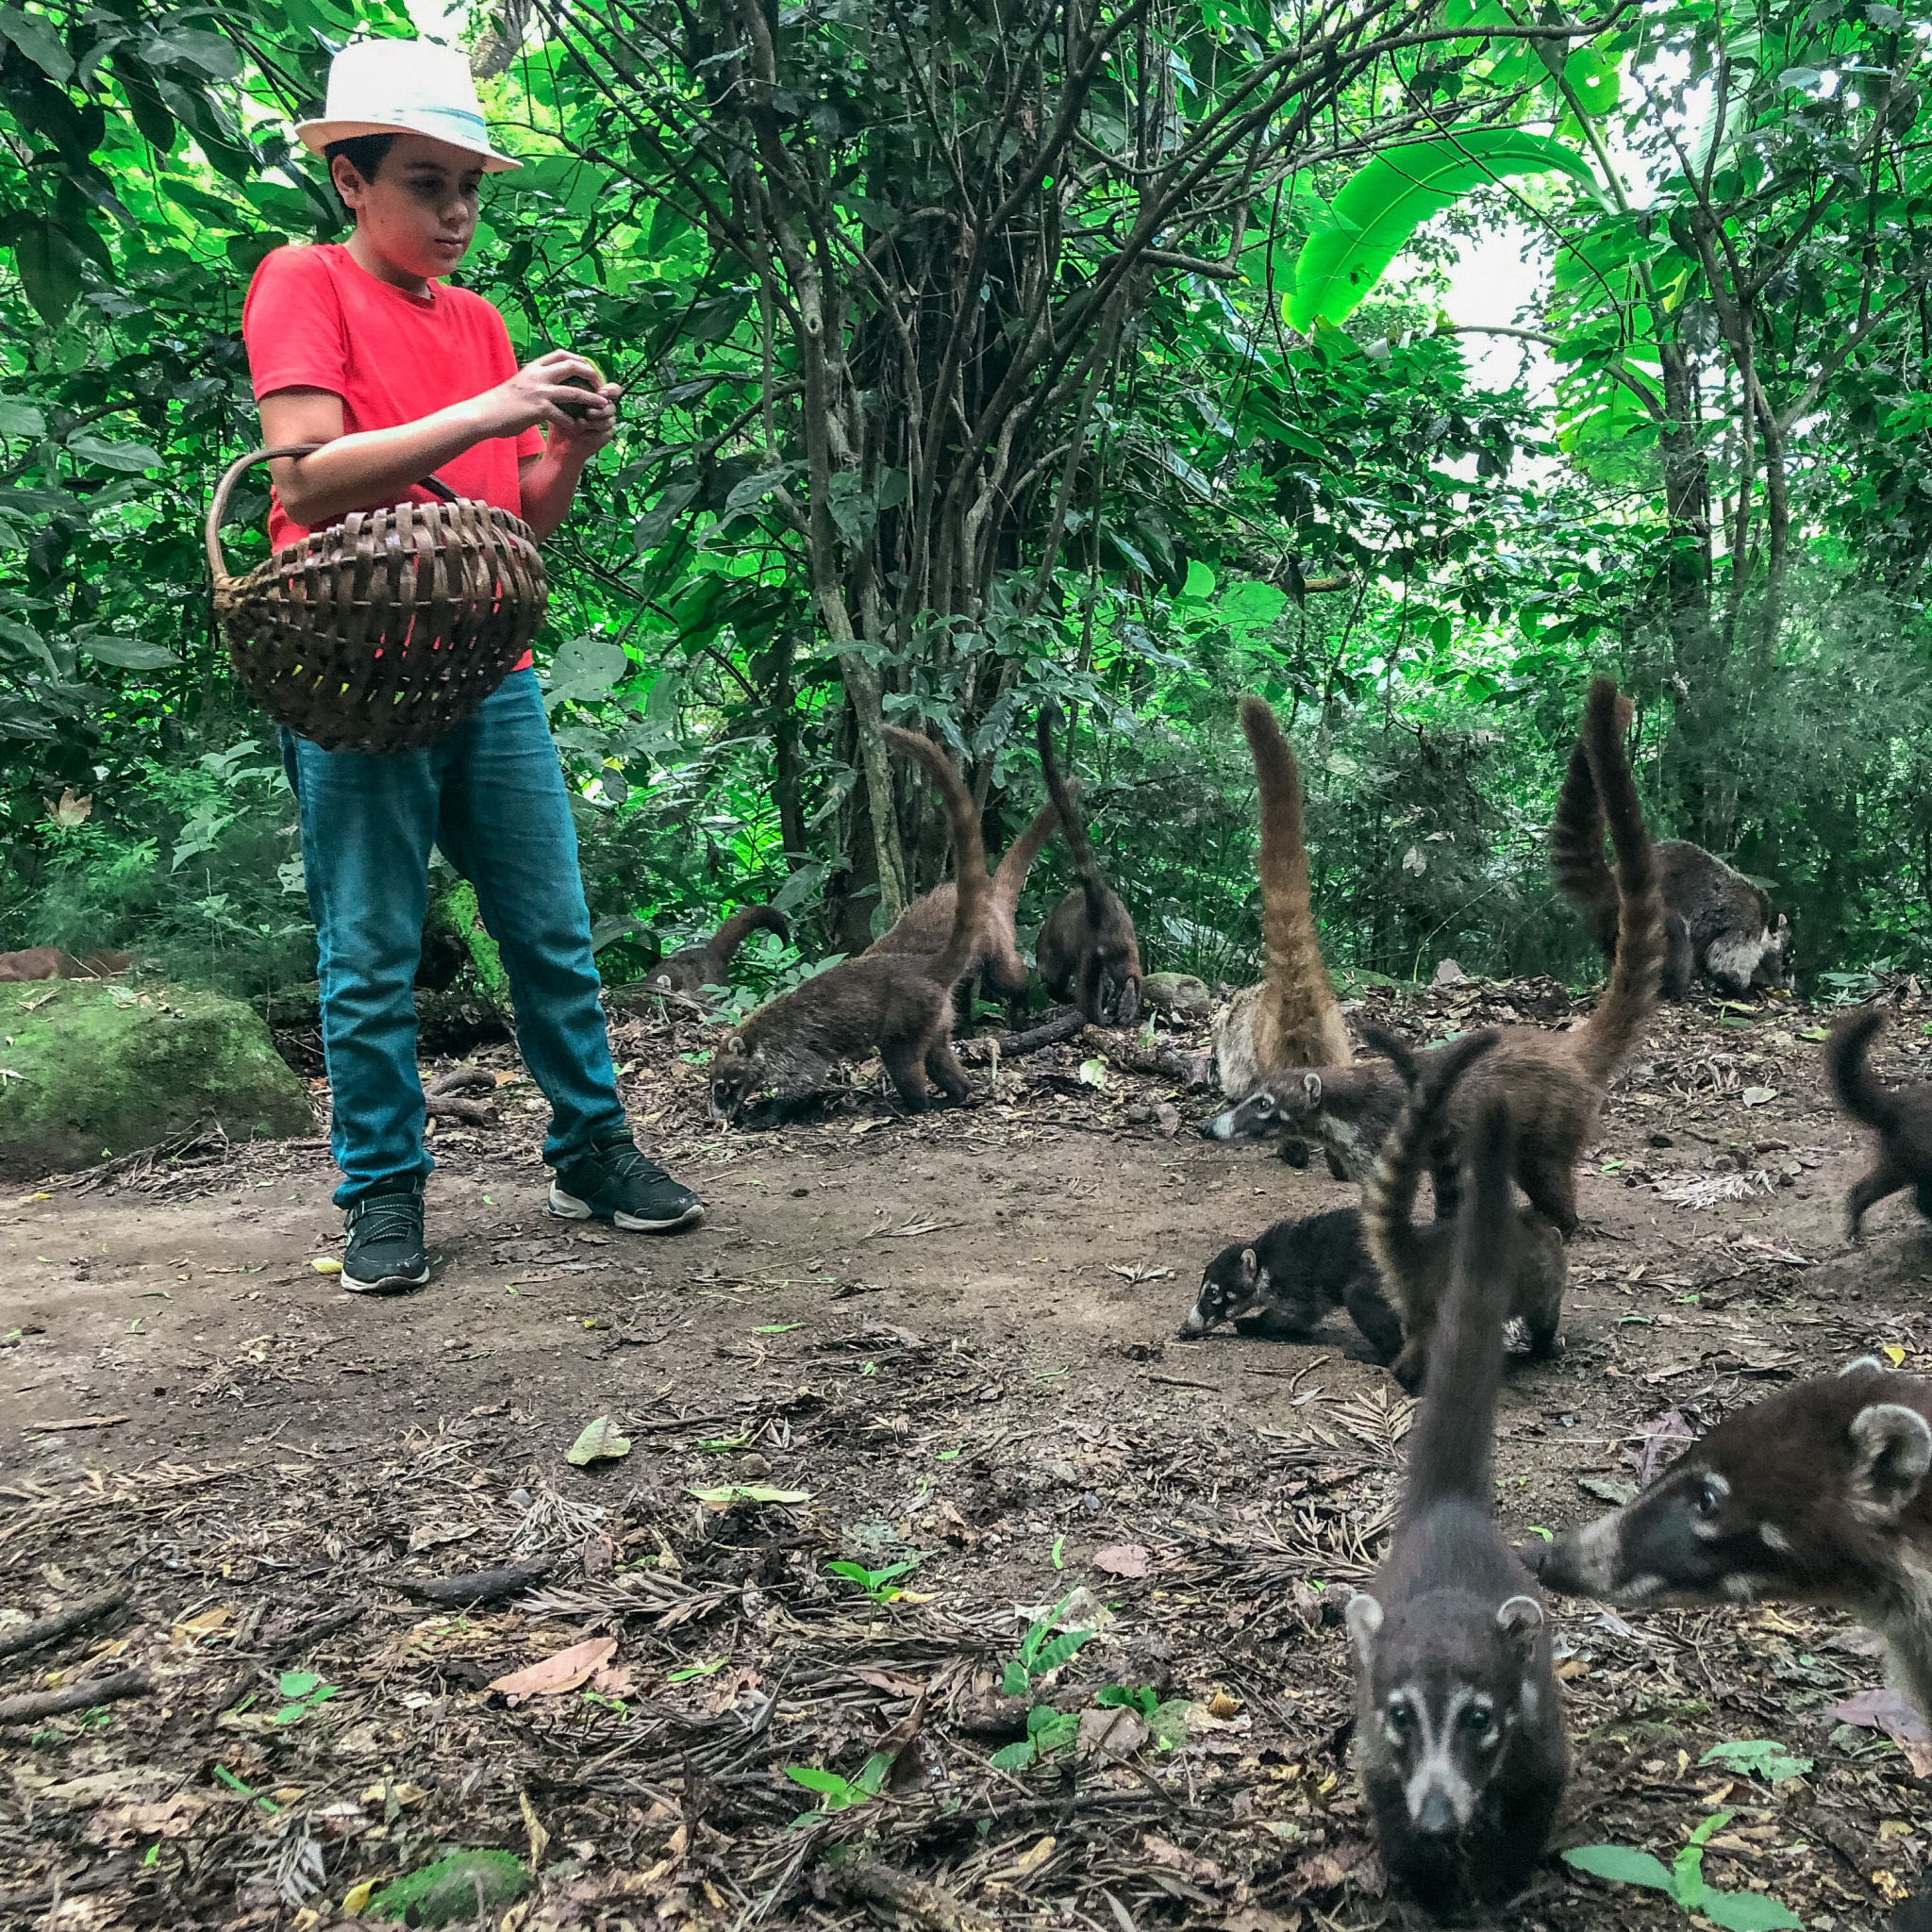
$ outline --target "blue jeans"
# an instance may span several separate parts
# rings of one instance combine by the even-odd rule
[[[533,671],[514,672],[468,722],[423,751],[375,755],[327,751],[284,731],[281,756],[298,802],[306,884],[318,938],[323,1041],[333,1105],[332,1154],[345,1179],[334,1198],[344,1208],[378,1186],[427,1176],[434,1164],[424,1143],[425,1108],[417,1067],[415,990],[432,843],[473,886],[486,928],[497,943],[513,998],[521,1056],[554,1110],[543,1156],[553,1165],[568,1161],[625,1123],[608,1047],[569,800]]]

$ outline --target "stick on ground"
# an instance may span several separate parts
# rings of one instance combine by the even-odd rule
[[[0,1724],[25,1723],[73,1710],[90,1708],[110,1701],[145,1696],[152,1692],[153,1685],[143,1671],[130,1670],[50,1690],[0,1699]]]
[[[39,1647],[102,1620],[126,1604],[131,1592],[125,1587],[94,1596],[57,1614],[19,1627],[0,1631],[0,1657],[8,1657]]]

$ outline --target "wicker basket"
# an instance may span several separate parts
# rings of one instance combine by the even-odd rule
[[[423,485],[445,500],[352,513],[340,523],[309,533],[238,579],[226,572],[218,534],[232,488],[244,470],[271,458],[309,454],[319,443],[259,449],[230,466],[217,487],[205,529],[216,606],[238,676],[276,723],[331,751],[394,752],[422,748],[471,716],[523,657],[545,613],[547,591],[544,569],[528,525],[499,507],[458,497],[434,476]]]

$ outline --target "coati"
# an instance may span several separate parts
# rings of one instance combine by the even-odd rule
[[[1253,1092],[1263,1077],[1280,1068],[1341,1064],[1353,1058],[1353,1046],[1322,954],[1310,901],[1309,873],[1303,834],[1302,794],[1297,762],[1269,705],[1253,696],[1243,699],[1239,712],[1257,773],[1260,828],[1259,873],[1266,967],[1261,984],[1241,989],[1214,1021],[1213,1042],[1220,1086],[1228,1099],[1237,1101]]]
[[[1483,1107],[1469,1140],[1471,1158],[1431,1373],[1408,1442],[1407,1490],[1388,1557],[1370,1588],[1346,1606],[1357,1676],[1356,1757],[1388,1873],[1435,1916],[1502,1903],[1524,1888],[1541,1858],[1568,1774],[1569,1757],[1542,1605],[1531,1578],[1492,1523],[1491,1428],[1503,1358],[1502,1329],[1518,1221],[1509,1188],[1511,1126],[1505,1103],[1494,1097]]]
[[[1614,683],[1599,677],[1587,702],[1582,739],[1607,816],[1617,854],[1617,884],[1624,907],[1616,955],[1604,994],[1586,1023],[1561,1034],[1527,1025],[1500,1028],[1497,1045],[1457,1089],[1450,1102],[1450,1124],[1464,1134],[1492,1092],[1505,1096],[1516,1127],[1517,1177],[1531,1204],[1567,1237],[1577,1226],[1573,1169],[1593,1127],[1606,1086],[1630,1051],[1656,1005],[1661,949],[1661,901],[1641,809],[1624,756]],[[1386,1061],[1277,1071],[1242,1103],[1201,1126],[1204,1137],[1227,1141],[1286,1130],[1319,1138],[1347,1178],[1366,1181],[1404,1102],[1400,1074]]]
[[[948,757],[926,739],[896,727],[884,728],[889,746],[923,766],[943,795],[954,841],[958,890],[953,925],[943,949],[935,956],[867,956],[844,960],[766,1004],[723,1038],[713,1058],[709,1091],[712,1113],[732,1120],[754,1095],[768,1089],[781,1105],[820,1090],[835,1062],[876,1048],[905,1108],[916,1114],[927,1106],[926,1074],[956,1103],[970,1093],[967,1076],[949,1041],[953,991],[981,943],[990,891],[978,815]]]
[[[1064,720],[1058,707],[1050,705],[1038,715],[1036,733],[1043,776],[1066,835],[1078,884],[1063,897],[1042,926],[1036,940],[1036,959],[1043,981],[1055,997],[1073,1001],[1095,1025],[1130,1025],[1139,1014],[1141,969],[1135,928],[1124,905],[1105,882],[1073,796],[1058,771],[1052,746],[1052,733]]]
[[[1019,950],[1015,922],[1019,898],[1031,867],[1059,822],[1058,808],[1051,797],[1008,849],[991,875],[987,923],[983,941],[967,973],[979,970],[985,989],[1010,1003],[1025,995],[1030,971]],[[939,954],[945,944],[956,912],[956,887],[950,881],[915,900],[868,950],[866,956]],[[1077,797],[1078,786],[1069,786],[1070,796]]]
[[[1863,1215],[1875,1204],[1910,1186],[1921,1214],[1932,1220],[1932,1084],[1923,1083],[1904,1088],[1890,1088],[1872,1075],[1866,1058],[1871,1041],[1885,1024],[1884,1013],[1873,1006],[1845,1014],[1833,1024],[1824,1053],[1833,1092],[1845,1112],[1878,1133],[1880,1143],[1874,1165],[1853,1186],[1847,1198],[1847,1236],[1854,1241],[1860,1240]]]
[[[1628,1504],[1520,1553],[1549,1590],[1622,1604],[1702,1606],[1787,1601],[1843,1607],[1881,1638],[1890,1655],[1890,1676],[1932,1717],[1932,1382],[1890,1372],[1868,1356],[1834,1376],[1809,1378],[1729,1415]],[[1932,1899],[1922,1895],[1903,1910],[1894,1924],[1932,1927]]]
[[[1725,991],[1740,995],[1754,987],[1789,988],[1792,981],[1791,931],[1788,916],[1775,917],[1767,894],[1728,865],[1696,844],[1662,841],[1653,847],[1662,896],[1665,952],[1660,983],[1661,997],[1676,1003],[1687,998],[1699,970]],[[1614,955],[1619,924],[1617,885],[1603,855],[1604,819],[1595,782],[1580,743],[1573,752],[1555,812],[1551,841],[1553,874],[1560,890],[1583,910],[1607,958]],[[1634,711],[1627,698],[1619,700],[1618,731],[1626,734]]]
[[[1439,1195],[1436,1222],[1418,1227],[1411,1219],[1423,1167],[1428,1159],[1440,1174],[1456,1159],[1453,1132],[1448,1128],[1448,1103],[1463,1074],[1498,1045],[1502,1036],[1495,1030],[1465,1036],[1441,1050],[1424,1074],[1406,1043],[1379,1027],[1364,1026],[1364,1041],[1391,1059],[1408,1088],[1408,1096],[1365,1190],[1361,1219],[1366,1241],[1379,1272],[1383,1291],[1400,1319],[1404,1341],[1391,1366],[1397,1379],[1412,1394],[1423,1383],[1457,1250],[1457,1233]],[[1534,1355],[1544,1359],[1556,1354],[1567,1265],[1562,1241],[1534,1209],[1520,1209],[1511,1241],[1497,1243],[1507,1272],[1503,1292],[1505,1317],[1524,1320]]]
[[[645,980],[646,991],[695,998],[707,988],[726,988],[730,965],[743,941],[753,930],[768,931],[786,942],[791,934],[787,915],[767,905],[743,907],[729,916],[708,941],[675,951],[661,960]]]
[[[1204,1337],[1219,1323],[1232,1321],[1244,1331],[1285,1339],[1304,1339],[1315,1332],[1330,1307],[1343,1306],[1381,1362],[1388,1362],[1402,1344],[1402,1329],[1383,1295],[1375,1266],[1365,1242],[1360,1211],[1341,1208],[1275,1224],[1250,1243],[1231,1243],[1205,1267],[1197,1301],[1178,1328],[1179,1340]]]

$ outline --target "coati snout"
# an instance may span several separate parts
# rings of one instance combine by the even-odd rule
[[[1320,1072],[1305,1071],[1298,1084],[1285,1079],[1277,1088],[1263,1088],[1245,1098],[1239,1105],[1201,1124],[1198,1130],[1202,1138],[1223,1141],[1260,1138],[1310,1117],[1320,1106],[1324,1086]]]
[[[1629,1504],[1519,1554],[1547,1586],[1571,1593],[1619,1602],[1709,1604],[1772,1598],[1844,1605],[1858,1610],[1903,1653],[1917,1649],[1932,1659],[1932,1631],[1912,1624],[1907,1574],[1932,1555],[1932,1500],[1924,1488],[1932,1459],[1932,1384],[1887,1371],[1865,1357],[1836,1376],[1804,1381],[1726,1418]],[[1923,1701],[1932,1687],[1907,1663]]]
[[[749,1048],[745,1041],[737,1035],[726,1035],[714,1057],[708,1090],[711,1117],[722,1122],[734,1122],[748,1100],[765,1085],[764,1056]]]

